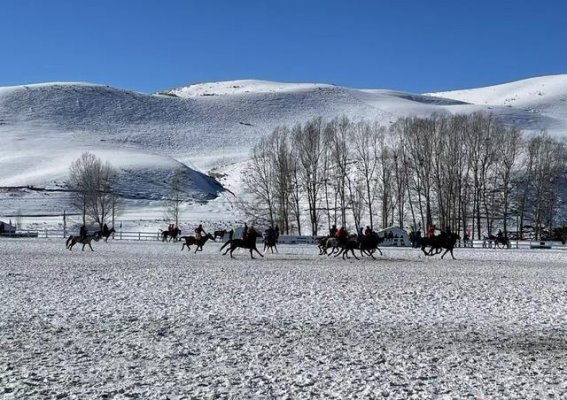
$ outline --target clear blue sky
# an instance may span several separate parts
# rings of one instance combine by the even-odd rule
[[[567,1],[563,0],[431,0],[338,1],[328,0],[233,0],[1,0],[0,8],[0,86],[52,81],[87,81],[145,92],[151,92],[197,82],[252,78],[292,82],[322,82],[361,88],[385,88],[419,92],[482,86],[546,74],[567,73]]]

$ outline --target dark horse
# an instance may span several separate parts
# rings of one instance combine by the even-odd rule
[[[359,248],[361,252],[361,256],[365,254],[370,255],[374,259],[373,253],[377,250],[379,251],[380,255],[384,255],[383,254],[378,246],[378,245],[384,241],[384,237],[379,236],[377,232],[373,232],[369,235],[364,235],[359,241]]]
[[[222,255],[226,255],[229,251],[231,258],[233,258],[232,254],[235,249],[240,248],[249,249],[250,251],[251,258],[254,259],[253,255],[253,251],[255,251],[262,257],[264,257],[259,251],[256,246],[256,239],[262,235],[255,230],[250,227],[247,237],[244,239],[233,239],[228,241],[221,247],[219,251],[222,251],[225,247],[230,246]]]
[[[190,250],[190,246],[193,245],[197,245],[195,252],[195,253],[198,251],[202,251],[202,247],[209,239],[214,240],[214,238],[209,232],[207,235],[203,236],[199,239],[196,239],[195,236],[181,236],[180,239],[185,241],[182,246],[182,252],[185,246],[187,246],[188,251]]]
[[[270,249],[273,254],[274,252],[274,248],[278,253],[277,245],[277,241],[275,236],[268,236],[270,237],[265,237],[263,241],[264,245],[264,250],[262,251],[266,252],[266,249]]]
[[[174,242],[177,241],[177,237],[180,235],[181,231],[178,227],[174,227],[176,228],[165,230],[163,230],[161,234],[162,238],[162,242],[170,241],[173,240]]]
[[[510,248],[510,242],[508,238],[504,236],[499,236],[489,235],[489,239],[494,241],[495,248]]]
[[[438,236],[420,238],[421,249],[426,256],[431,256],[440,253],[443,249],[447,250],[441,256],[442,259],[447,252],[450,252],[453,259],[455,259],[453,254],[453,250],[459,238],[458,234],[453,233],[449,234],[442,234]],[[426,252],[426,246],[430,246],[429,252]],[[436,252],[432,253],[434,249]]]
[[[221,239],[221,241],[223,240],[225,235],[228,232],[224,229],[222,230],[220,230],[214,231],[213,236],[213,240],[216,240],[217,237]]]
[[[104,238],[104,241],[107,242],[108,238],[115,232],[114,228],[112,228],[110,229],[97,231],[93,234],[99,239]]]
[[[66,243],[66,248],[68,248],[71,252],[73,246],[78,243],[83,244],[82,248],[83,252],[86,244],[90,247],[91,251],[94,251],[91,245],[92,240],[97,241],[99,240],[97,236],[88,236],[82,237],[77,235],[77,236],[70,235],[67,240]]]

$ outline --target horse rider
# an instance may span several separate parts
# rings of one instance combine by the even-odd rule
[[[276,225],[275,229],[274,230],[274,237],[276,241],[277,242],[279,238],[280,234],[279,226]]]
[[[83,224],[80,228],[80,239],[82,240],[86,238],[87,234],[87,229],[85,225]]]
[[[266,240],[270,241],[275,239],[275,231],[272,226],[268,226],[270,227],[265,231],[265,236]]]
[[[451,235],[451,230],[450,226],[446,226],[445,230],[441,232],[441,234],[440,236],[444,238],[449,238]]]
[[[337,225],[333,224],[329,231],[329,236],[334,237],[336,236],[337,230],[336,226]]]
[[[247,225],[247,223],[245,223],[243,229],[241,238],[244,240],[246,239],[248,235],[248,231],[249,229]]]
[[[344,227],[345,226],[341,226],[341,227],[337,232],[335,236],[341,244],[344,244],[346,241],[348,237],[348,233]]]
[[[368,226],[366,226],[366,228],[364,232],[364,236],[368,238],[368,237],[372,236],[372,229]]]
[[[197,228],[195,228],[195,239],[197,240],[201,240],[204,233],[206,236],[206,231],[205,233],[203,226],[202,228],[202,224],[199,224]]]
[[[357,234],[357,238],[359,242],[363,242],[362,241],[364,238],[364,232],[362,227],[359,227]]]
[[[434,237],[435,235],[436,225],[434,224],[432,224],[429,228],[427,232],[427,237],[430,238]]]
[[[104,233],[102,234],[107,234],[109,231],[109,229],[106,223],[103,226],[102,232]]]

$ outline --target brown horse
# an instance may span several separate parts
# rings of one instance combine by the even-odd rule
[[[98,237],[98,239],[100,239],[104,238],[104,241],[107,242],[108,238],[113,234],[111,233],[115,233],[114,227],[110,229],[105,231],[103,230],[95,232],[94,235]]]
[[[255,230],[250,228],[248,233],[245,239],[233,239],[226,242],[218,251],[222,251],[225,247],[229,246],[223,255],[226,255],[229,251],[231,258],[233,258],[232,254],[235,249],[240,248],[249,249],[250,251],[251,258],[254,259],[253,255],[253,251],[255,251],[262,257],[264,257],[259,251],[256,246],[256,239],[262,235]]]
[[[213,240],[216,240],[217,237],[221,239],[221,242],[224,238],[224,235],[228,232],[224,229],[222,230],[220,230],[214,231],[213,236]]]
[[[87,236],[82,238],[82,237],[77,235],[77,236],[70,235],[66,242],[66,248],[68,248],[71,252],[73,247],[73,246],[78,243],[83,244],[82,249],[83,252],[86,244],[90,247],[91,251],[94,251],[91,245],[92,240],[97,241],[99,240],[97,236]]]
[[[444,249],[447,250],[441,255],[442,260],[444,256],[449,252],[454,260],[453,250],[459,237],[456,233],[452,233],[450,234],[444,234],[437,236],[430,237],[425,237],[420,239],[421,249],[426,256],[430,256],[438,254]],[[428,253],[426,250],[426,246],[430,246]],[[436,252],[432,253],[434,249]]]
[[[170,242],[172,239],[174,242],[178,240],[177,239],[178,235],[180,235],[181,231],[178,227],[174,227],[176,228],[166,230],[162,230],[161,237],[162,235],[162,242]]]
[[[263,243],[264,243],[264,247],[263,251],[266,252],[266,248],[267,249],[271,250],[272,253],[274,253],[274,248],[277,254],[278,252],[277,245],[277,241],[274,235],[270,237],[268,237],[264,238]]]
[[[214,238],[209,232],[208,234],[204,236],[199,239],[196,239],[195,236],[181,236],[180,239],[185,241],[182,246],[182,252],[185,246],[187,246],[188,251],[190,251],[190,246],[193,245],[197,245],[195,252],[195,253],[198,251],[202,251],[202,247],[209,239],[214,240]]]

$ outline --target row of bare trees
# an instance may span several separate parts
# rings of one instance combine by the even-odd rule
[[[279,127],[253,147],[251,161],[242,175],[250,198],[242,205],[251,218],[266,223],[279,225],[284,232],[303,233],[306,229],[316,236],[323,226],[332,224],[376,227],[394,225],[421,230],[433,224],[464,233],[470,232],[479,239],[483,233],[490,233],[497,227],[507,232],[512,219],[518,225],[533,224],[538,238],[542,230],[561,222],[554,220],[558,209],[566,203],[565,192],[560,192],[561,184],[565,182],[566,142],[551,137],[544,132],[525,138],[517,128],[502,124],[493,115],[478,113],[473,115],[434,116],[426,118],[401,118],[388,128],[368,121],[352,121],[345,117],[327,121],[317,118],[293,127]]]

